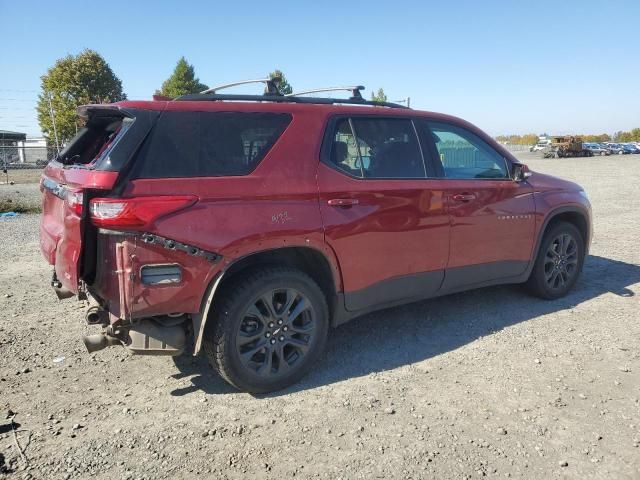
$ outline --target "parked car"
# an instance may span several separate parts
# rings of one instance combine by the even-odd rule
[[[266,392],[284,388],[317,366],[330,328],[373,310],[490,285],[524,283],[530,292],[546,300],[565,296],[576,283],[591,241],[591,208],[583,188],[574,183],[530,170],[492,138],[468,122],[452,116],[414,110],[394,104],[367,101],[356,95],[347,100],[276,95],[227,95],[212,93],[184,96],[172,101],[128,101],[79,108],[87,126],[45,169],[41,184],[44,200],[39,239],[43,256],[53,267],[52,285],[60,298],[76,296],[93,302],[86,315],[87,323],[104,327],[101,334],[83,337],[89,352],[120,344],[137,354],[178,355],[186,350],[188,336],[193,339],[192,355],[204,351],[216,371],[229,383],[246,392]]]
[[[529,150],[530,152],[541,151],[550,148],[551,145],[550,142],[538,142],[538,143],[530,147]]]
[[[627,143],[620,146],[624,149],[625,153],[634,154],[639,154],[640,152],[640,148],[638,148],[635,144]]]
[[[600,155],[602,156],[606,155],[610,155],[610,151],[608,149],[604,148],[598,144],[590,143],[583,143],[583,148],[590,151],[594,155]]]
[[[624,148],[620,144],[610,143],[603,144],[603,146],[607,149],[608,149],[611,154],[623,154],[627,153]]]

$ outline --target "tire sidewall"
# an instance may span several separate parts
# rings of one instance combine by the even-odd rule
[[[554,226],[544,234],[543,240],[540,246],[531,279],[538,294],[544,298],[551,299],[555,299],[565,296],[574,286],[581,273],[584,264],[585,252],[585,244],[581,234],[575,226],[566,222],[562,222]],[[570,234],[576,242],[578,251],[577,273],[573,275],[562,289],[551,289],[545,281],[544,264],[546,253],[551,243],[556,237],[563,233]]]

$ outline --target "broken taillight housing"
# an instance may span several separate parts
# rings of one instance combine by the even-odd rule
[[[82,215],[84,195],[82,190],[78,190],[66,189],[64,198],[68,209],[73,212],[79,217]]]
[[[95,198],[90,201],[90,214],[92,223],[98,227],[127,229],[147,227],[161,217],[175,212],[194,204],[198,198],[193,196],[149,196],[147,197],[119,198]]]

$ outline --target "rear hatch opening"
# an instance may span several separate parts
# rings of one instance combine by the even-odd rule
[[[85,126],[80,129],[77,134],[59,154],[55,160],[64,166],[74,166],[93,165],[99,163],[102,158],[108,156],[109,152],[115,145],[115,140],[124,128],[124,132],[130,127],[134,120],[130,118],[126,118],[117,110],[100,108],[92,110],[83,110]]]

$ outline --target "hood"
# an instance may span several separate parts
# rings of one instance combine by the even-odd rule
[[[566,191],[580,191],[584,189],[576,183],[553,176],[532,171],[530,176],[527,180],[529,184],[533,186],[536,191],[551,191],[555,190]]]

